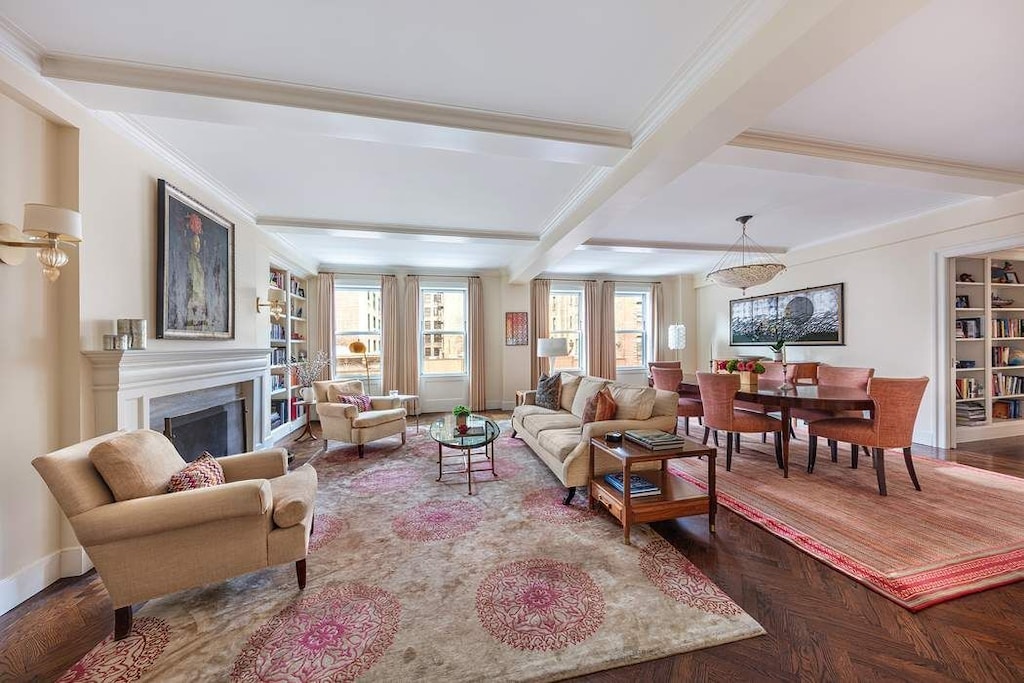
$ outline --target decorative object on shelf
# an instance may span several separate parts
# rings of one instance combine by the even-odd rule
[[[528,312],[506,312],[505,317],[505,346],[517,346],[528,345],[529,341],[528,328]]]
[[[731,360],[721,360],[716,363],[719,370],[724,370],[729,373],[738,373],[740,378],[740,383],[741,389],[747,389],[756,391],[758,387],[758,375],[763,374],[766,370],[763,364],[755,360],[729,359]]]
[[[981,319],[976,317],[974,318],[964,318],[955,320],[955,329],[957,338],[963,338],[972,339],[981,338]]]
[[[1003,308],[1011,306],[1014,304],[1014,300],[1005,298],[998,295],[997,293],[993,292],[991,298],[991,306],[994,308]]]
[[[283,317],[284,313],[284,305],[282,301],[275,299],[271,299],[267,301],[262,301],[260,297],[257,297],[256,306],[257,313],[259,313],[262,308],[268,308],[270,314],[273,319],[277,320]]]
[[[1009,355],[1007,362],[1007,366],[1024,366],[1024,349],[1016,348],[1010,348]]]
[[[753,216],[748,215],[735,218],[741,225],[741,236],[726,252],[706,277],[721,286],[739,288],[745,293],[745,288],[765,284],[785,270],[786,266],[769,255],[764,248],[747,236],[746,224]]]
[[[127,335],[129,338],[129,345],[127,348],[134,350],[145,350],[147,347],[147,334],[148,324],[146,319],[117,319],[116,326],[118,335]]]
[[[1017,283],[1017,277],[1015,272],[1013,263],[1009,261],[1004,261],[1000,267],[994,264],[991,267],[991,281],[994,283]],[[1011,281],[1008,276],[1012,273],[1013,275],[1013,280]]]
[[[458,426],[466,426],[467,419],[471,412],[467,406],[459,404],[453,408],[452,412],[455,417],[457,427]]]
[[[669,325],[668,330],[668,348],[671,350],[682,350],[686,348],[686,328],[683,323]]]
[[[292,373],[301,388],[300,394],[304,400],[309,401],[315,400],[315,395],[307,399],[308,393],[301,389],[312,389],[312,383],[320,378],[321,373],[329,364],[329,356],[324,350],[320,350],[311,358],[304,358],[297,360],[293,357],[287,364],[288,371]]]
[[[776,362],[784,362],[784,348],[786,341],[781,339],[769,345],[773,352],[773,360]]]
[[[970,274],[965,272],[966,273],[961,273],[958,277],[958,281],[964,283],[975,283],[974,277]]]
[[[956,360],[955,367],[959,369],[972,369],[976,367],[976,361],[972,360]]]
[[[741,299],[730,300],[730,344],[734,346],[765,346],[784,339],[788,345],[845,345],[844,332],[844,287],[843,282],[829,285]]]
[[[26,204],[24,208],[23,231],[10,224],[0,223],[0,261],[12,265],[19,265],[24,261],[26,253],[21,249],[35,249],[44,274],[50,282],[55,282],[59,277],[61,268],[68,263],[68,255],[60,248],[62,244],[75,244],[82,241],[81,217],[78,212],[63,208],[39,204]]]
[[[366,391],[370,391],[370,378],[368,366],[368,360],[366,355],[367,347],[363,342],[357,340],[350,343],[348,347],[349,352],[355,354],[361,354],[363,359],[364,368],[366,375]]]
[[[955,308],[970,308],[970,303],[968,295],[957,295],[955,298]]]
[[[105,334],[103,337],[103,350],[128,350],[130,347],[130,339],[129,335],[123,334]]]
[[[157,288],[159,299],[157,310],[157,337],[181,339],[234,339],[234,224],[164,180],[158,179],[158,227]]]

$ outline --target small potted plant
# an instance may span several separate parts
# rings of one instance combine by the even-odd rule
[[[786,343],[785,340],[780,339],[774,343],[769,345],[769,347],[773,352],[773,360],[776,362],[783,362],[784,359],[783,350]]]
[[[464,405],[459,404],[453,408],[452,412],[455,417],[457,426],[462,426],[466,425],[467,419],[471,411]]]

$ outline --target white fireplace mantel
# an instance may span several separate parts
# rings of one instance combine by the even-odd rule
[[[252,382],[253,399],[250,414],[250,432],[258,446],[266,437],[267,430],[264,424],[264,403],[269,383],[269,348],[207,349],[187,350],[86,351],[82,353],[92,365],[92,382],[95,400],[96,433],[104,433],[120,429],[135,429],[149,426],[149,403],[152,398],[237,383]]]

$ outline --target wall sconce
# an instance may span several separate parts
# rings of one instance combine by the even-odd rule
[[[18,265],[24,261],[26,253],[21,249],[37,249],[37,257],[43,268],[43,273],[51,283],[56,281],[60,274],[60,269],[69,262],[68,256],[61,248],[61,243],[72,244],[82,241],[81,217],[78,212],[63,208],[39,204],[26,204],[24,212],[23,231],[10,224],[0,224],[0,261],[12,265]]]
[[[273,299],[266,301],[261,301],[260,297],[257,297],[256,308],[257,313],[260,313],[262,308],[268,308],[271,316],[275,319],[280,319],[284,314],[284,304],[282,301]]]

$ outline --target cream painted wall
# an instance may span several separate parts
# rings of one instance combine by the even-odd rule
[[[752,295],[841,282],[845,285],[845,346],[796,346],[789,349],[786,357],[795,360],[818,360],[829,364],[874,367],[878,376],[926,376],[931,379],[918,415],[914,438],[917,443],[934,444],[944,442],[940,412],[945,413],[945,402],[940,400],[941,389],[947,382],[948,355],[938,338],[945,322],[945,288],[939,285],[942,257],[951,253],[977,253],[1024,242],[1024,191],[990,200],[976,202],[885,226],[853,237],[789,253],[787,271],[768,285],[747,291]],[[699,316],[699,366],[706,369],[714,343],[719,358],[751,347],[728,347],[729,300],[740,297],[739,291],[708,285],[697,288]]]
[[[32,458],[59,445],[59,411],[49,408],[59,403],[61,394],[59,369],[53,353],[60,326],[58,305],[59,287],[46,281],[32,251],[25,251],[26,261],[17,267],[0,263],[0,319],[6,321],[6,333],[0,336],[0,357],[4,358],[3,389],[0,393],[1,440],[0,463],[4,475],[0,478],[0,600],[15,587],[3,585],[5,579],[35,563],[44,562],[60,549],[60,513],[30,463]],[[58,197],[59,135],[57,126],[0,93],[0,202],[0,221],[21,227],[25,202],[56,203]],[[40,568],[51,582],[60,563],[51,561],[49,567]]]

